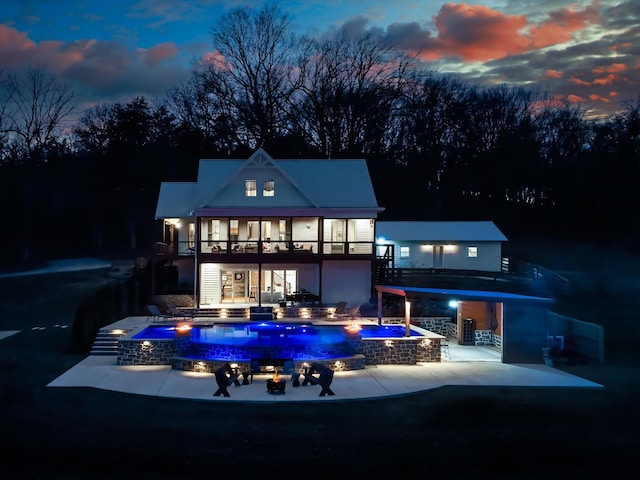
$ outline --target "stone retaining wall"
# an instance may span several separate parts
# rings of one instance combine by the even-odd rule
[[[171,360],[175,355],[175,341],[172,339],[162,340],[144,341],[129,339],[119,339],[118,344],[117,365],[166,365],[171,364]]]
[[[362,353],[366,359],[366,365],[372,365],[383,364],[387,365],[391,364],[414,365],[419,362],[441,362],[441,350],[440,343],[441,339],[437,338],[398,338],[400,339],[376,340],[362,339],[360,353]]]
[[[171,360],[172,369],[176,370],[211,373],[228,363],[236,364],[240,373],[250,371],[250,362],[229,362],[225,360],[214,359],[206,360],[181,357],[173,357]],[[359,354],[350,356],[340,357],[330,359],[314,360],[314,363],[319,363],[335,371],[347,371],[364,369],[366,364],[364,355]],[[302,373],[309,367],[311,362],[305,362],[297,359],[294,363],[294,372]]]

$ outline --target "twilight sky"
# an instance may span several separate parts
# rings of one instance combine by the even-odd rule
[[[318,35],[345,25],[354,30],[371,30],[393,37],[403,49],[419,54],[428,69],[444,74],[457,74],[474,85],[505,84],[544,92],[581,105],[593,115],[620,111],[624,100],[636,100],[640,94],[640,0],[469,0],[463,3],[447,3],[437,0],[279,0],[280,8],[291,17],[295,32]],[[28,65],[45,65],[63,80],[74,83],[83,93],[82,109],[101,102],[125,102],[139,94],[151,99],[161,98],[176,81],[186,78],[193,60],[213,51],[210,31],[219,17],[230,9],[243,5],[260,8],[264,2],[255,0],[55,0],[3,0],[0,10],[0,71],[8,73]]]

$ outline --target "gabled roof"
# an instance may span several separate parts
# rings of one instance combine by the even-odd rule
[[[410,241],[507,241],[506,237],[492,221],[430,221],[426,222],[414,221],[377,221],[376,226],[376,235],[388,239]]]
[[[196,182],[173,183],[162,183],[156,211],[156,218],[167,218],[189,216],[192,211],[199,208],[249,208],[248,202],[252,208],[334,208],[349,209],[358,208],[382,210],[378,205],[365,159],[353,159],[313,160],[305,159],[283,160],[273,159],[260,148],[248,159],[201,159],[199,165],[198,178]],[[237,187],[246,179],[254,179],[261,171],[266,179],[277,178],[276,195],[267,199],[248,199],[244,197],[243,187]]]
[[[194,204],[194,199],[196,196],[196,183],[192,182],[164,182],[161,184],[156,209],[155,218],[171,218],[188,217],[193,216]]]

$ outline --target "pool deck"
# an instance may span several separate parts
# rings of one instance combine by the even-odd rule
[[[283,402],[302,401],[306,402],[360,400],[406,395],[451,385],[466,386],[577,388],[604,388],[601,385],[552,367],[541,364],[505,364],[500,362],[499,351],[486,347],[462,346],[450,341],[450,358],[438,363],[427,363],[415,365],[388,365],[368,366],[363,370],[335,372],[331,388],[335,392],[334,396],[319,396],[322,387],[312,385],[293,387],[288,375],[282,376],[287,382],[284,394],[268,394],[266,387],[267,375],[256,375],[252,384],[229,387],[230,397],[212,396],[217,388],[213,374],[172,370],[170,365],[120,366],[116,364],[116,357],[91,355],[51,382],[47,387],[75,387],[94,388],[140,395],[220,402]],[[118,322],[108,328],[142,328],[150,324],[140,317]]]
[[[213,374],[172,370],[169,365],[151,366],[117,366],[115,356],[89,356],[49,383],[47,387],[58,388],[69,387],[92,388],[149,396],[186,399],[199,401],[242,402],[283,402],[354,401],[411,394],[450,385],[569,388],[604,388],[604,386],[543,364],[502,364],[498,352],[486,347],[461,346],[450,341],[450,358],[442,362],[417,365],[380,365],[356,371],[335,372],[331,387],[336,395],[319,397],[320,386],[292,387],[289,380],[284,394],[269,394],[266,389],[267,376],[256,376],[252,385],[229,386],[230,397],[214,397],[213,393],[217,388]],[[0,277],[8,277],[65,271],[109,268],[112,263],[90,258],[55,261],[47,268],[26,272],[18,272],[0,275]],[[148,324],[145,317],[118,322],[110,327],[129,328],[135,324],[141,328]],[[13,330],[0,332],[0,339],[19,332]]]

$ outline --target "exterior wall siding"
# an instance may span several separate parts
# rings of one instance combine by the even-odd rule
[[[444,248],[444,269],[452,269],[490,271],[500,272],[501,268],[501,242],[458,242]],[[433,246],[426,247],[428,240],[423,241],[393,241],[394,246],[395,264],[396,268],[439,268],[434,262]],[[467,249],[470,245],[478,247],[478,256],[474,258],[467,257]],[[401,257],[401,250],[402,246],[409,246],[410,252],[410,257]]]

